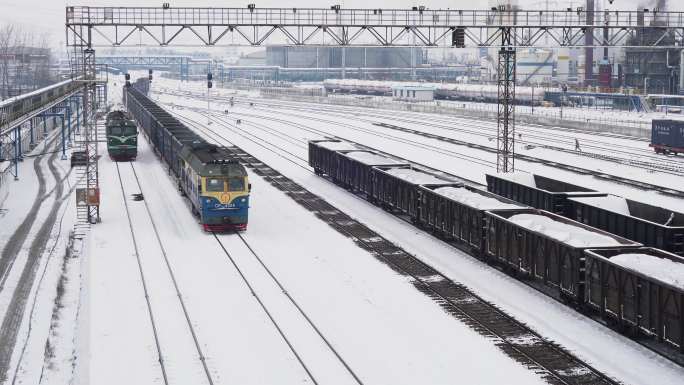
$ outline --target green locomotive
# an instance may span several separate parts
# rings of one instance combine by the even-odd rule
[[[129,161],[134,160],[137,156],[137,141],[138,131],[137,126],[134,120],[129,119],[125,111],[116,110],[109,113],[106,118],[106,127],[107,149],[111,159],[115,161]]]

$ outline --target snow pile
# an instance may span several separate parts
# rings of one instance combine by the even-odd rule
[[[364,151],[354,151],[346,154],[346,156],[350,158],[358,161],[367,165],[387,165],[402,164],[399,161],[382,156],[375,153]]]
[[[324,142],[317,142],[316,144],[321,147],[334,151],[356,150],[360,149],[357,146],[351,143],[345,142],[328,141]]]
[[[439,179],[432,175],[424,172],[417,171],[412,169],[404,168],[392,168],[384,171],[387,173],[414,184],[422,185],[423,184],[449,184],[454,183],[441,179]]]
[[[515,182],[524,185],[531,187],[536,187],[536,182],[533,174],[528,173],[524,172],[516,172],[503,175],[498,174],[494,176]]]
[[[626,199],[621,197],[612,195],[596,197],[590,197],[572,198],[572,199],[581,203],[597,207],[605,210],[624,215],[629,216],[631,215]]]
[[[675,262],[669,259],[647,254],[631,253],[627,253],[614,256],[610,260],[618,265],[654,278],[684,290],[684,263]]]
[[[509,218],[510,221],[520,226],[530,230],[538,232],[576,248],[601,247],[622,246],[619,241],[611,237],[596,232],[590,231],[578,226],[568,224],[558,221],[546,216],[534,214],[516,214]]]
[[[479,194],[471,191],[465,188],[447,187],[441,187],[434,190],[435,192],[452,200],[477,209],[485,210],[508,209],[517,209],[522,206],[502,202],[497,199]]]

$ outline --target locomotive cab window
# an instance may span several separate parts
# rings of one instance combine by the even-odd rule
[[[138,132],[137,131],[135,126],[125,126],[124,135],[134,135]]]
[[[229,191],[243,191],[245,186],[244,183],[244,178],[240,177],[229,178]]]
[[[206,188],[208,192],[223,192],[224,190],[224,180],[220,178],[207,178],[206,181]]]
[[[110,135],[114,135],[121,136],[123,133],[123,131],[121,127],[119,126],[113,126],[109,128],[110,134]]]

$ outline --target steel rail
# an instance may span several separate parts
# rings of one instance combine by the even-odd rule
[[[233,266],[236,270],[254,298],[260,306],[285,342],[288,347],[314,384],[318,385],[318,382],[315,378],[310,370],[285,334],[284,332],[253,287],[243,272],[237,264],[234,258],[216,234],[217,233],[211,233]]]
[[[357,384],[363,385],[363,382],[337,350],[325,336],[299,304],[292,296],[263,261],[263,260],[250,244],[249,244],[241,233],[237,232],[235,233],[240,240],[262,267],[283,294],[292,304],[326,345],[344,367],[347,372],[352,376]],[[224,251],[240,274],[246,284],[255,296],[256,295],[248,281],[236,264],[228,251],[214,232],[214,236]],[[258,299],[259,302],[280,333],[285,338],[281,330],[273,319],[263,303]],[[300,362],[315,383],[316,381],[311,374],[302,361]],[[294,354],[300,359],[298,354],[294,350],[294,349],[286,339],[288,346],[290,346]]]
[[[418,289],[442,304],[448,312],[480,333],[496,341],[499,348],[517,361],[536,368],[541,371],[540,375],[552,384],[620,384],[589,364],[570,353],[558,345],[542,337],[533,330],[497,308],[461,285],[454,282],[428,265],[358,222],[324,200],[271,168],[265,163],[250,155],[237,147],[236,150],[244,154],[241,160],[261,170],[266,180],[276,185],[298,203],[313,212],[337,231],[349,237],[395,270],[413,278]],[[290,160],[272,149],[276,148],[289,152],[266,140],[260,138],[260,142],[244,137],[248,140],[288,160]],[[194,126],[202,130],[206,129],[227,143],[233,144],[230,140],[212,130],[185,119]],[[357,224],[361,227],[362,236],[349,230],[351,222]],[[535,342],[528,346],[518,340],[531,337]],[[556,355],[552,358],[546,357],[538,351],[547,349],[546,354]],[[366,238],[381,239],[381,242],[366,242]],[[220,124],[229,129],[238,127],[231,124]],[[474,301],[484,307],[470,308]],[[563,366],[563,369],[549,367],[554,365]],[[335,213],[326,218],[324,212]],[[487,316],[477,312],[487,310]],[[564,365],[557,360],[566,360]],[[440,279],[434,280],[437,275]]]
[[[309,172],[315,174],[304,159],[276,145],[269,141],[266,141],[252,134],[259,142],[244,136],[247,132],[242,133],[234,132],[261,147],[269,151],[274,153],[285,160]],[[665,358],[674,363],[682,366],[682,362],[679,358],[668,355],[672,353],[657,346],[638,339],[632,338],[631,340],[635,341],[641,346]],[[232,143],[229,139],[209,128],[201,125],[181,115],[174,113],[180,119],[202,131],[207,130],[217,137],[228,143]],[[526,284],[531,287],[548,296],[557,300],[558,299],[535,284],[527,282]],[[469,250],[466,250],[453,243],[447,243],[457,249],[464,252],[474,258],[478,259],[472,255]],[[589,317],[599,324],[605,326],[605,322],[599,318],[593,317]],[[394,216],[403,221],[412,225],[409,219],[394,215]],[[303,165],[289,157],[288,156],[304,161],[305,165]],[[366,201],[364,198],[356,194],[352,194],[355,198]],[[272,149],[277,148],[284,153],[289,154],[287,156]],[[235,125],[230,125],[234,128],[238,127]],[[270,148],[260,142],[266,143]],[[362,146],[368,148],[367,146],[361,145]]]
[[[214,384],[213,378],[206,362],[206,358],[201,347],[200,343],[190,317],[174,273],[173,269],[171,265],[163,242],[161,239],[157,225],[147,201],[144,198],[143,201],[147,215],[152,225],[153,231],[161,252],[171,279],[179,301],[183,311],[186,322],[190,331],[197,351],[199,356],[198,357],[203,367],[205,375],[210,385]],[[133,162],[128,162],[132,170],[139,190],[141,194],[145,195]]]
[[[165,365],[155,319],[153,313],[145,276],[142,265],[137,240],[133,226],[128,203],[122,179],[118,162],[115,162],[118,178],[123,200],[128,223],[137,263],[141,279],[145,299],[154,337],[157,352],[163,379],[165,385],[169,385],[168,377],[166,371]]]

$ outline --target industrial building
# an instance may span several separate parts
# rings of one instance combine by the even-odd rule
[[[411,68],[423,65],[427,62],[427,58],[422,48],[405,48],[401,47],[385,48],[380,47],[370,48],[357,47],[353,48],[327,47],[267,47],[266,52],[266,65],[287,68],[339,68],[343,67],[370,68]]]
[[[408,85],[395,85],[391,87],[393,100],[405,101],[414,102],[428,102],[434,100],[434,88],[426,86]]]
[[[4,48],[2,53],[0,53],[0,99],[11,97],[43,87],[49,85],[53,80],[50,75],[50,49],[45,48],[22,46]]]
[[[673,49],[655,49],[644,47],[625,47],[624,86],[641,90],[645,93],[672,94],[679,94],[679,79],[681,50]],[[629,45],[645,45],[660,40],[660,45],[671,45],[675,44],[675,36],[669,32],[663,36],[663,32],[659,30],[644,30],[635,35]],[[637,15],[639,21],[644,22],[644,13],[649,11],[646,9],[639,9]],[[657,2],[664,6],[666,2],[661,0]]]

